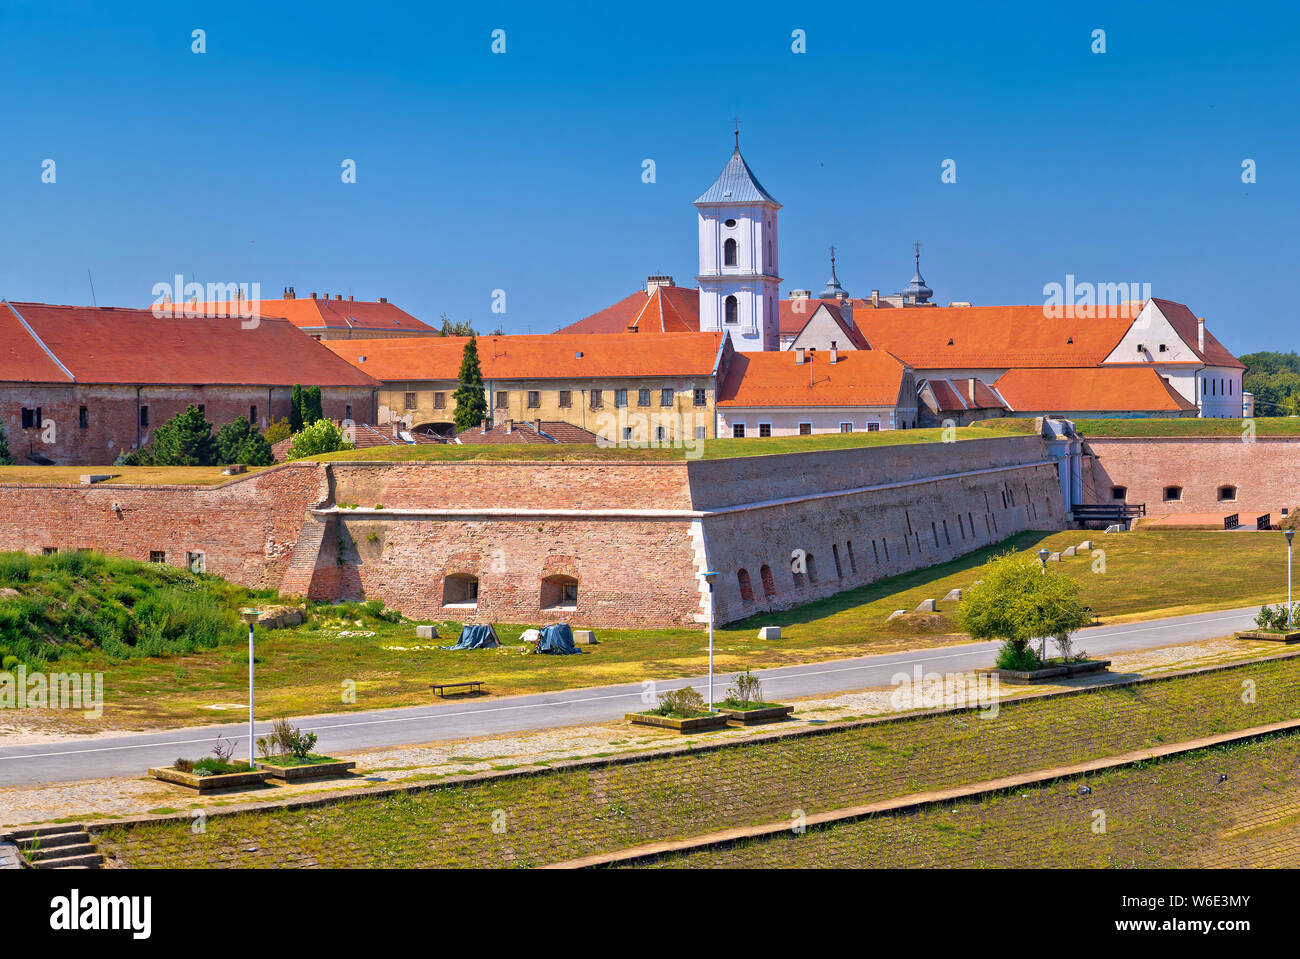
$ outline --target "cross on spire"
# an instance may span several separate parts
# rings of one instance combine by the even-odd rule
[[[915,262],[919,271],[919,248],[920,246],[919,241],[914,244],[915,250]]]
[[[735,147],[738,151],[739,145],[739,129],[740,121],[738,117],[733,117],[734,125]]]

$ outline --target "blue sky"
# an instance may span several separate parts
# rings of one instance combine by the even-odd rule
[[[100,305],[148,305],[153,285],[180,273],[203,282],[259,282],[268,297],[287,287],[390,299],[432,323],[443,313],[515,332],[547,332],[622,298],[659,271],[694,286],[697,238],[693,200],[720,171],[731,149],[731,117],[740,116],[742,151],[765,187],[781,201],[782,290],[822,286],[828,274],[826,246],[837,244],[840,280],[855,295],[902,290],[911,276],[911,243],[922,242],[922,269],[939,302],[1036,303],[1050,281],[1151,283],[1152,294],[1185,302],[1235,351],[1300,348],[1296,310],[1287,293],[1300,251],[1296,236],[1300,13],[1287,4],[700,4],[397,5],[344,3],[74,4],[7,0],[0,10],[0,93],[6,149],[0,153],[0,297],[88,304],[90,269]],[[357,183],[340,182],[343,159],[357,161]],[[506,290],[506,315],[491,314],[493,290]],[[207,53],[191,53],[193,29],[206,30]],[[494,28],[506,30],[506,54],[490,52]],[[806,30],[807,53],[791,52],[792,30]],[[1241,182],[1243,159],[1256,160],[1257,183]],[[957,183],[940,182],[943,160],[956,161]],[[1106,53],[1091,53],[1093,29],[1106,30]],[[43,159],[55,159],[57,182],[41,183]],[[643,159],[655,160],[657,182],[641,182]]]

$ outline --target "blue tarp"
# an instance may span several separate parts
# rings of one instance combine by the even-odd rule
[[[575,645],[570,627],[565,622],[546,626],[542,628],[536,651],[541,653],[565,655],[582,653]]]
[[[458,642],[454,646],[442,647],[445,649],[452,650],[492,648],[500,645],[494,630],[490,625],[467,625],[463,627]]]

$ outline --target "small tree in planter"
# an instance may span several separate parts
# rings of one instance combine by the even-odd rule
[[[981,572],[982,581],[965,593],[956,613],[957,624],[974,639],[1003,639],[996,663],[999,668],[1019,671],[1033,669],[1045,655],[1046,638],[1056,636],[1064,656],[1070,657],[1069,632],[1088,625],[1092,620],[1078,599],[1079,585],[1060,572],[1047,571],[1031,558],[1012,553],[989,560]],[[1044,655],[1036,656],[1031,645],[1033,639],[1043,639]]]

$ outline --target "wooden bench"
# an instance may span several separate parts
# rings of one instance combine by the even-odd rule
[[[469,681],[467,682],[443,683],[431,684],[431,690],[441,697],[445,698],[445,690],[450,689],[465,688],[466,694],[473,695],[482,693],[483,681]]]

